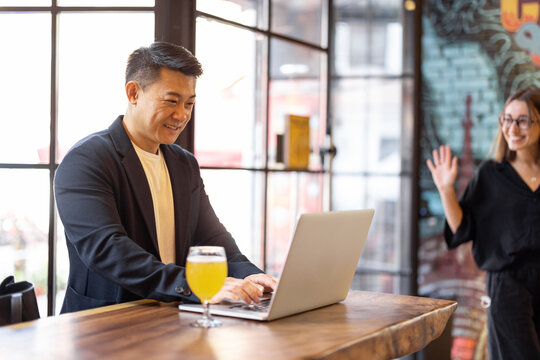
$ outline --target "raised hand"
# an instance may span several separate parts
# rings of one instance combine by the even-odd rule
[[[433,151],[433,161],[430,159],[427,160],[427,165],[432,175],[433,180],[439,192],[441,193],[446,190],[453,189],[454,183],[456,179],[458,170],[458,162],[457,157],[452,157],[451,148],[447,145],[441,145],[438,152],[435,148]]]

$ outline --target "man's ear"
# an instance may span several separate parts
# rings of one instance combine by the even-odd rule
[[[131,105],[135,105],[137,104],[138,96],[139,94],[142,90],[139,84],[135,81],[130,81],[126,84],[125,89],[128,100]]]

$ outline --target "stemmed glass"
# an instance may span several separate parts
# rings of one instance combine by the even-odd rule
[[[209,312],[209,302],[213,296],[217,294],[223,285],[227,274],[227,264],[225,251],[223,247],[215,246],[197,246],[190,247],[186,265],[186,278],[191,291],[200,299],[204,309],[202,317],[190,325],[197,327],[208,328],[221,326],[221,322],[212,318]]]

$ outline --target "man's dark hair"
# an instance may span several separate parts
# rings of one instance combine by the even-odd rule
[[[165,42],[156,42],[147,47],[141,47],[130,54],[127,63],[125,78],[126,85],[130,81],[137,81],[143,90],[160,78],[160,68],[166,68],[183,73],[183,74],[197,78],[202,74],[202,66],[195,56],[187,49],[178,45]]]

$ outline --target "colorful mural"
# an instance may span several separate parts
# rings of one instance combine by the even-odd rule
[[[496,1],[482,0],[462,1],[440,0],[428,0],[423,3],[422,36],[422,84],[421,95],[423,124],[420,142],[422,160],[430,158],[432,149],[448,143],[460,160],[457,187],[458,196],[462,192],[472,176],[477,165],[486,158],[498,128],[498,115],[507,96],[518,89],[533,85],[540,87],[540,0],[506,0]],[[458,300],[459,306],[452,320],[452,347],[447,357],[440,355],[437,359],[487,359],[486,343],[487,339],[485,310],[481,305],[481,299],[485,292],[485,273],[478,269],[471,255],[471,242],[454,250],[448,251],[443,237],[444,215],[440,199],[428,169],[423,160],[420,167],[420,218],[419,222],[418,287],[420,295]]]
[[[508,32],[513,34],[516,44],[527,53],[533,63],[540,68],[540,5],[538,0],[502,0],[500,5],[501,7],[501,22],[503,26]]]

